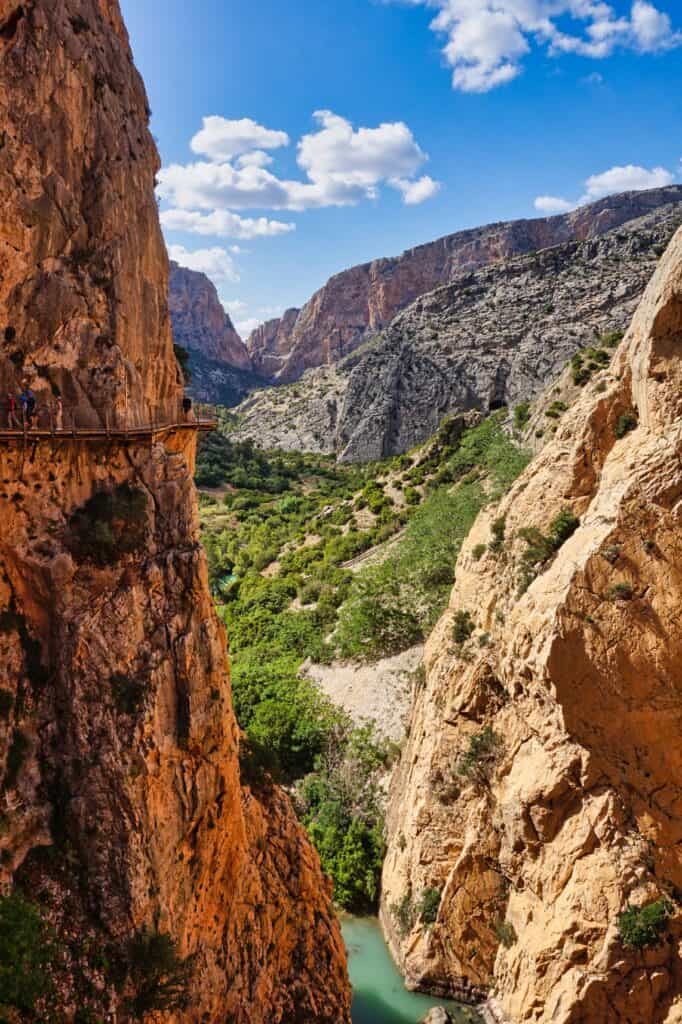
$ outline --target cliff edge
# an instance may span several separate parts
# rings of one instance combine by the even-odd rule
[[[36,992],[29,1019],[132,1021],[156,1010],[155,1020],[263,1024],[349,1021],[350,998],[343,944],[319,861],[294,816],[288,798],[262,775],[241,740],[232,709],[224,631],[215,617],[197,524],[193,430],[174,429],[183,388],[173,352],[168,302],[168,265],[153,194],[158,158],[149,133],[147,103],[116,0],[0,0],[0,385],[3,395],[29,385],[37,398],[40,426],[55,422],[60,397],[66,424],[75,434],[0,440],[0,877],[3,893],[22,893],[55,930],[47,965],[50,984]],[[154,935],[171,937],[182,957],[192,956],[184,1003],[160,1000],[158,965],[131,953]],[[131,440],[124,432],[153,422],[168,424],[168,432]],[[121,431],[98,439],[91,430],[104,425]]]
[[[682,977],[680,954],[682,874],[682,645],[678,626],[682,597],[680,533],[682,502],[682,231],[678,231],[650,284],[605,380],[584,390],[550,442],[499,506],[480,515],[459,557],[450,605],[427,645],[425,680],[416,700],[409,740],[394,781],[389,819],[390,847],[384,869],[382,919],[391,945],[410,983],[477,998],[487,994],[499,1020],[544,1024],[654,1024],[679,1020]]]

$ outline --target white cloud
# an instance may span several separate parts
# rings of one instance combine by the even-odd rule
[[[598,72],[594,72],[580,79],[581,84],[592,86],[599,86],[604,84],[604,76]]]
[[[251,166],[256,167],[266,167],[274,163],[273,158],[261,150],[257,150],[241,155],[237,160],[237,165],[242,168]]]
[[[646,168],[633,164],[622,166],[614,166],[606,171],[589,176],[584,183],[584,193],[577,201],[570,201],[564,198],[545,195],[537,197],[534,202],[535,209],[546,214],[566,212],[606,196],[616,193],[666,187],[674,183],[675,175],[663,167]]]
[[[241,300],[221,300],[224,308],[231,315],[237,317],[243,317],[247,311],[247,304]]]
[[[624,191],[641,190],[664,187],[672,184],[674,180],[674,175],[663,167],[657,167],[650,170],[632,164],[624,166],[616,166],[602,173],[590,176],[585,183],[586,191],[580,202],[588,202],[610,194]]]
[[[426,175],[414,181],[399,178],[395,179],[391,179],[390,184],[403,194],[403,202],[407,205],[415,205],[420,204],[436,195],[440,191],[441,185],[439,182],[433,180],[430,176]]]
[[[576,205],[563,198],[550,196],[539,196],[534,201],[534,206],[536,210],[545,214],[552,214],[556,213],[567,212],[574,208]]]
[[[682,42],[682,33],[673,31],[669,15],[660,11],[651,4],[642,0],[638,0],[633,4],[631,18],[632,30],[638,46],[642,52],[657,52],[679,46]]]
[[[301,211],[321,207],[352,205],[366,199],[376,199],[380,184],[397,180],[406,182],[405,191],[412,188],[413,201],[422,201],[435,193],[438,184],[425,176],[419,182],[412,180],[428,158],[417,143],[409,127],[402,122],[384,123],[375,128],[355,127],[347,120],[329,111],[317,111],[314,116],[319,126],[318,130],[303,136],[298,145],[298,164],[305,172],[307,180],[282,180],[263,166],[262,159],[232,162],[226,160],[202,161],[186,165],[173,164],[159,173],[159,196],[173,205],[174,210],[165,214],[164,226],[180,223],[179,211],[192,211],[192,224],[204,229],[199,232],[209,234],[209,225],[217,223],[226,211],[254,209],[289,210]],[[266,222],[270,226],[260,233],[280,233],[291,228],[271,227],[280,222]],[[198,210],[214,211],[206,217],[196,214]]]
[[[262,325],[264,321],[258,318],[247,318],[247,319],[235,322],[235,328],[242,339],[247,339],[252,332]]]
[[[205,156],[215,161],[230,160],[242,154],[283,147],[289,145],[289,138],[286,132],[268,129],[249,118],[237,120],[229,120],[219,116],[203,117],[203,128],[191,139],[191,148],[194,153]]]
[[[160,216],[163,227],[170,231],[180,231],[207,236],[237,238],[241,240],[252,240],[256,238],[276,236],[295,231],[295,224],[269,220],[265,217],[254,218],[244,218],[227,210],[215,210],[208,215],[193,210],[172,208],[162,212]]]
[[[298,144],[298,164],[321,192],[332,197],[347,192],[351,200],[358,191],[373,199],[378,182],[388,178],[412,178],[427,158],[416,142],[408,126],[404,122],[383,123],[377,128],[354,128],[349,121],[327,110],[315,112],[314,117],[320,126],[318,131],[304,136]]]
[[[235,283],[239,281],[239,274],[232,258],[226,250],[218,247],[189,251],[181,245],[172,244],[167,247],[170,258],[182,266],[205,274],[216,282],[225,283],[223,282]]]
[[[674,30],[669,15],[646,0],[634,0],[628,17],[618,16],[612,4],[598,0],[410,0],[413,4],[435,8],[438,12],[431,25],[433,31],[446,37],[443,53],[452,71],[453,87],[466,92],[482,93],[513,80],[522,72],[524,57],[529,53],[532,43],[546,47],[551,56],[570,53],[593,59],[607,58],[619,47],[642,53],[657,53],[682,45],[682,32]]]

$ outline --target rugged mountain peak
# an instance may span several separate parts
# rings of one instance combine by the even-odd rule
[[[54,927],[54,1018],[134,1021],[155,1008],[154,967],[130,940],[170,934],[181,957],[193,956],[185,1009],[156,1016],[166,1021],[249,1024],[348,1022],[350,1000],[342,941],[321,867],[284,794],[265,779],[241,741],[232,709],[224,631],[215,614],[199,535],[193,475],[196,437],[186,425],[159,436],[130,435],[127,428],[148,425],[152,415],[175,425],[182,389],[173,352],[168,302],[168,265],[153,194],[158,157],[149,133],[146,95],[134,67],[117,0],[0,0],[0,374],[4,390],[30,384],[46,417],[61,393],[68,432],[0,441],[0,815],[0,878],[3,894],[16,885]],[[99,439],[79,428],[105,423],[120,430]],[[42,1002],[33,1008],[32,1019],[53,1019]]]
[[[496,1018],[512,1023],[573,1024],[577,1021],[673,1023],[682,981],[678,947],[682,880],[681,831],[682,651],[678,622],[682,601],[679,540],[682,481],[682,234],[679,230],[654,276],[609,371],[584,390],[549,443],[498,506],[480,515],[460,555],[450,606],[427,645],[425,684],[418,695],[409,739],[394,783],[390,848],[384,872],[383,920],[396,954],[412,982],[468,993],[491,991]],[[440,902],[433,927],[425,928],[410,910],[425,890],[437,890]],[[637,932],[638,913],[644,906],[658,923],[646,937]]]
[[[669,203],[594,239],[567,242],[466,273],[416,300],[377,336],[337,364],[310,370],[294,385],[256,392],[240,405],[237,437],[250,438],[264,446],[333,452],[346,461],[370,461],[406,451],[435,433],[444,416],[474,409],[484,412],[535,398],[581,348],[587,351],[600,346],[600,336],[627,328],[658,261],[682,219],[682,203]],[[543,418],[534,429],[548,430],[552,421]]]
[[[513,257],[569,242],[594,238],[666,204],[682,202],[682,186],[676,186],[610,196],[572,212],[551,217],[498,223],[461,231],[406,251],[400,257],[378,260],[351,268],[332,277],[300,311],[289,310],[282,320],[272,322],[249,339],[249,347],[256,371],[286,383],[298,379],[306,369],[336,362],[353,351],[369,337],[390,323],[397,313],[420,296],[465,274]]]
[[[278,377],[284,360],[289,352],[290,342],[290,337],[301,311],[296,308],[289,308],[282,316],[265,322],[252,333],[247,341],[247,345],[253,364],[265,378],[274,378]]]
[[[182,267],[171,260],[169,287],[169,301],[175,342],[190,351],[197,351],[209,359],[237,369],[251,371],[252,362],[246,347],[221,303],[215,286],[205,274]]]

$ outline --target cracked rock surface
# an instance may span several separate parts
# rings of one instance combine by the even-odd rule
[[[680,893],[682,884],[682,640],[679,628],[682,594],[682,231],[678,231],[647,289],[601,388],[587,386],[561,421],[556,434],[497,507],[482,512],[460,554],[450,606],[426,645],[426,681],[415,702],[409,738],[392,785],[389,849],[383,876],[382,920],[393,951],[410,983],[465,995],[489,995],[494,1018],[516,1024],[669,1024],[679,1020],[682,986]],[[624,947],[617,919],[628,904],[639,905],[670,898],[673,911],[656,946],[639,951]],[[567,508],[580,520],[578,528],[545,564],[523,565],[528,546],[518,531],[533,526],[547,534],[554,517]],[[395,908],[405,897],[416,902],[431,887],[442,896],[434,925],[425,928],[413,913],[402,928]],[[478,629],[465,645],[453,643],[452,626],[459,611],[469,611]],[[504,523],[504,540],[491,548],[492,524]]]
[[[215,614],[199,535],[194,471],[195,439],[187,433],[168,434],[163,444],[68,440],[0,445],[0,886],[16,885],[47,912],[63,952],[54,968],[59,1020],[133,1021],[133,1014],[106,968],[124,955],[130,937],[145,928],[168,932],[193,962],[186,1010],[155,1015],[155,1020],[188,1024],[270,1024],[350,1021],[346,956],[321,865],[282,790],[249,780],[232,707],[224,631]],[[159,159],[149,134],[147,103],[116,0],[0,0],[0,372],[3,394],[26,377],[42,403],[59,388],[66,408],[77,405],[81,425],[101,423],[105,409],[128,424],[147,423],[154,410],[171,416],[182,393],[168,316],[168,265],[152,188]],[[118,500],[109,518],[98,518],[90,502]]]
[[[254,393],[239,406],[238,438],[250,438],[262,446],[335,453],[345,461],[372,461],[402,452],[430,438],[446,415],[474,409],[485,411],[537,397],[580,347],[594,344],[600,333],[627,327],[660,256],[682,219],[682,205],[672,200],[620,226],[583,241],[571,241],[471,271],[458,271],[451,283],[426,294],[397,315],[383,332],[337,364],[309,370],[294,384]]]

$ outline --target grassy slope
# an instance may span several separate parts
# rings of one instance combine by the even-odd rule
[[[354,730],[346,715],[327,701],[299,671],[305,659],[328,662],[337,657],[370,661],[405,649],[426,636],[448,600],[458,551],[481,506],[501,495],[529,460],[502,429],[502,413],[469,430],[459,442],[447,422],[433,441],[417,451],[383,464],[363,467],[340,466],[322,457],[293,454],[268,455],[217,434],[206,442],[199,457],[198,483],[218,490],[202,494],[202,521],[214,595],[230,636],[235,710],[248,738],[245,766],[257,780],[265,770],[297,785],[298,807],[335,882],[337,901],[349,908],[366,908],[374,902],[383,849],[378,775],[391,752],[370,730]],[[353,573],[346,563],[373,548],[381,555]]]

